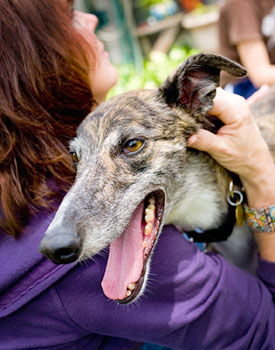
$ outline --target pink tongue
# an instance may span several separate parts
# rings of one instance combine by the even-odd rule
[[[114,300],[118,299],[120,300],[126,298],[126,293],[128,284],[137,281],[140,277],[143,267],[143,235],[142,220],[144,203],[141,203],[134,212],[128,225],[124,231],[110,246],[108,261],[103,279],[101,285],[106,296],[110,299]]]

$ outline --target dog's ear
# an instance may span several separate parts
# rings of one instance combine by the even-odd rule
[[[222,56],[213,54],[199,54],[191,56],[177,68],[175,72],[170,75],[159,89],[159,92],[161,96],[169,106],[182,108],[188,113],[201,120],[201,116],[205,115],[212,108],[216,90],[220,82],[220,71],[223,70],[235,77],[244,77],[246,74],[246,70],[240,65]]]

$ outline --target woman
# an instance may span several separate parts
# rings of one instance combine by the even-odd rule
[[[73,179],[74,173],[66,147],[68,142],[75,134],[76,127],[95,105],[103,101],[108,91],[117,82],[117,71],[109,62],[108,54],[104,50],[103,44],[96,39],[94,32],[97,25],[97,17],[90,15],[70,12],[66,1],[55,0],[51,5],[49,1],[21,2],[0,0],[1,18],[1,117],[1,161],[6,167],[1,169],[1,190],[2,210],[6,220],[0,225],[11,235],[16,236],[21,232],[29,213],[35,211],[38,206],[47,207],[54,190],[46,180],[52,176],[62,182],[62,187],[67,188]]]
[[[268,247],[275,242],[275,232],[259,236],[260,265],[258,278],[234,267],[218,255],[201,253],[195,245],[182,238],[174,226],[165,227],[154,252],[149,290],[134,304],[126,307],[109,301],[103,294],[100,286],[106,263],[106,256],[99,255],[83,264],[55,265],[40,255],[38,245],[54,214],[54,210],[63,194],[71,183],[74,175],[66,150],[67,142],[74,134],[76,128],[87,112],[104,99],[107,92],[117,79],[116,71],[110,64],[101,44],[94,38],[95,16],[72,12],[66,2],[59,0],[26,0],[22,2],[15,0],[1,0],[1,74],[7,74],[1,81],[1,161],[0,165],[1,191],[0,290],[0,349],[140,349],[145,341],[176,349],[274,349],[274,277],[274,252],[264,249],[266,239],[261,237],[268,237]],[[226,167],[239,173],[246,187],[251,205],[266,206],[275,203],[274,182],[274,167],[267,149],[244,101],[219,91],[212,112],[220,117],[226,125],[217,136],[201,133],[189,140],[190,145],[206,150]],[[261,162],[251,162],[247,154],[248,150]],[[245,129],[246,140],[242,141],[239,135]],[[224,141],[212,142],[212,136]],[[9,38],[16,28],[14,40]],[[250,142],[250,148],[243,147]]]
[[[236,93],[247,98],[257,90],[261,86],[265,84],[274,85],[275,81],[275,39],[274,35],[275,21],[275,4],[274,0],[266,0],[262,1],[254,0],[225,0],[220,2],[219,31],[220,53],[243,65],[248,70],[248,77],[241,80],[235,79],[225,74],[223,76],[222,86],[227,85],[226,88],[231,89]]]

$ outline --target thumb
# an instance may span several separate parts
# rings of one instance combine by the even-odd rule
[[[203,151],[210,153],[214,146],[215,145],[217,136],[211,132],[203,129],[200,129],[197,133],[188,138],[187,143],[188,146],[194,148],[198,150]]]

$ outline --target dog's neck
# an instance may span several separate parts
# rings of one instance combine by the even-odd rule
[[[182,186],[176,186],[180,189],[175,196],[177,203],[172,203],[168,206],[167,211],[166,223],[172,223],[189,231],[199,228],[203,231],[219,227],[225,219],[228,212],[227,195],[230,176],[228,172],[222,168],[208,156],[205,153],[189,151],[186,164],[186,168],[182,177]]]

